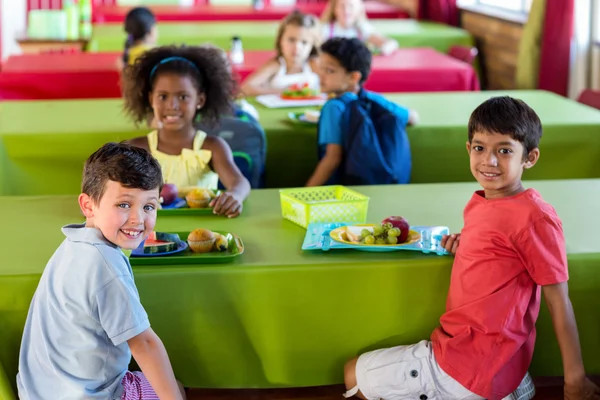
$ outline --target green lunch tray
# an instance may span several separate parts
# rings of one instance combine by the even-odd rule
[[[209,215],[213,215],[213,207],[199,208],[191,208],[187,207],[177,208],[161,209],[157,210],[157,216],[194,216]]]
[[[232,262],[234,258],[240,256],[244,251],[244,245],[241,238],[233,233],[215,230],[214,232],[226,236],[228,241],[228,250],[223,252],[213,251],[206,253],[194,253],[188,248],[181,252],[173,254],[161,256],[160,255],[139,257],[137,256],[130,256],[129,259],[132,266],[163,265],[218,264]],[[186,232],[167,232],[178,234],[182,241],[186,241],[190,231]]]

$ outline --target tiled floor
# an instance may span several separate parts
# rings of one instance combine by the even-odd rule
[[[342,394],[344,389],[341,385],[310,388],[280,389],[264,390],[220,390],[198,389],[191,390],[188,394],[188,400],[287,400],[343,400]],[[535,399],[546,400],[563,400],[562,378],[545,378],[543,379],[535,379],[536,385],[536,395]],[[597,384],[600,379],[593,379]]]

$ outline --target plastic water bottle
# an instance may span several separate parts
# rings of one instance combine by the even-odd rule
[[[244,56],[241,38],[237,36],[233,36],[231,41],[230,60],[232,64],[243,64],[244,60]]]

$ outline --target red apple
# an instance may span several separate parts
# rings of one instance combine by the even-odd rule
[[[406,219],[400,216],[390,216],[383,220],[381,224],[390,223],[395,227],[399,229],[401,233],[398,239],[398,243],[402,243],[406,242],[408,238],[410,225]]]
[[[166,205],[167,206],[174,202],[176,199],[178,195],[178,191],[177,187],[173,184],[165,183],[167,184],[164,184],[160,193],[160,196],[162,200],[162,205]]]

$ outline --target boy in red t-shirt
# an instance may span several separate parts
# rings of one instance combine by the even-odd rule
[[[432,333],[431,340],[412,345],[372,351],[350,361],[345,366],[346,397],[357,396],[364,399],[444,399],[496,399],[529,400],[536,393],[527,371],[532,358],[536,336],[535,323],[538,316],[542,291],[550,311],[564,366],[564,395],[566,400],[600,399],[600,390],[585,375],[575,318],[568,294],[568,272],[564,237],[561,222],[552,206],[545,202],[536,190],[524,188],[521,181],[523,170],[534,166],[540,155],[538,147],[542,132],[541,122],[535,112],[523,102],[509,97],[494,97],[481,104],[472,114],[469,121],[467,149],[472,173],[483,189],[474,194],[464,210],[464,226],[461,233],[444,237],[441,244],[455,256],[445,314],[440,318],[440,326]]]

